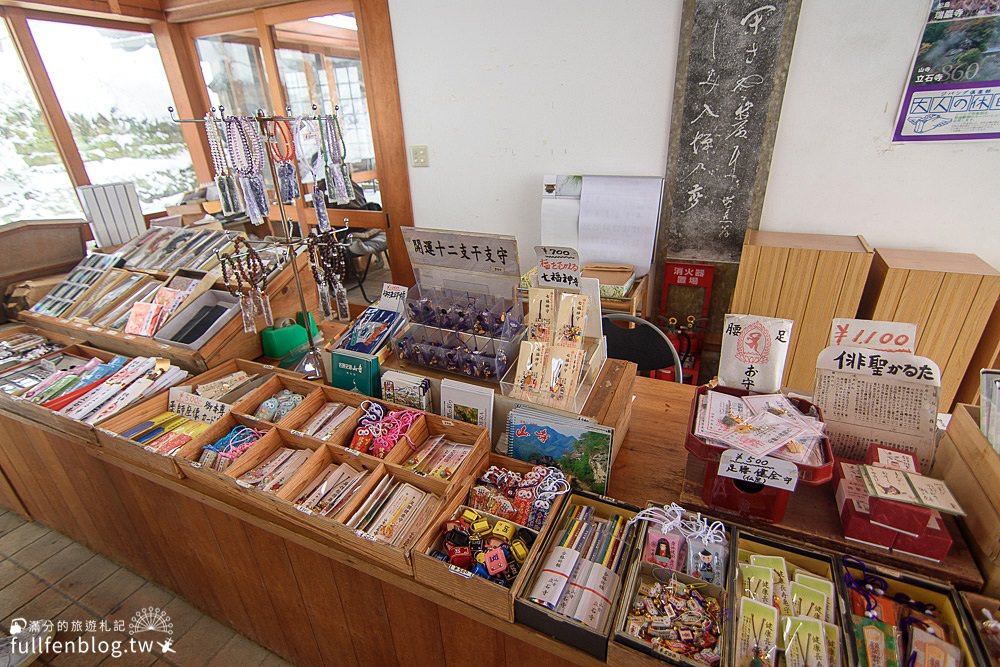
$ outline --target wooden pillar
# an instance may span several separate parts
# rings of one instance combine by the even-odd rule
[[[282,85],[277,61],[275,41],[272,26],[268,24],[261,10],[255,10],[254,17],[256,22],[257,32],[264,61],[266,76],[274,115],[284,115],[287,103],[284,89]]]
[[[177,115],[183,118],[201,118],[207,113],[210,106],[206,87],[193,41],[182,25],[158,21],[150,25],[161,57]],[[181,124],[181,130],[191,156],[197,180],[202,183],[210,182],[214,177],[207,137],[197,124]]]
[[[5,7],[4,16],[14,45],[61,159],[73,186],[90,185],[90,181],[67,119],[61,107],[32,35],[23,11],[15,7]]]
[[[389,226],[387,236],[393,283],[412,286],[414,278],[401,230],[402,226],[413,226],[413,216],[409,177],[390,19],[387,0],[356,0],[355,13],[359,28],[358,33],[375,148],[376,168],[382,194],[382,205],[388,216]]]

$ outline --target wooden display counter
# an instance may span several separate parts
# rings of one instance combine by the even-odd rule
[[[110,455],[99,446],[72,438],[16,414],[6,404],[0,408],[0,466],[23,509],[10,501],[10,492],[0,488],[0,503],[58,530],[177,592],[197,607],[296,664],[432,664],[521,665],[601,664],[589,655],[521,625],[513,624],[355,555],[307,531],[297,530],[262,508],[235,504],[197,487],[196,480],[169,477]],[[682,500],[687,456],[683,445],[694,388],[646,378],[635,378],[631,428],[612,471],[608,494],[638,505]],[[941,566],[923,564],[924,572],[977,589],[975,567],[957,535],[954,556]],[[838,538],[839,526],[830,528],[823,546],[856,551]],[[816,491],[833,499],[831,488],[819,487]],[[764,529],[786,532],[781,526]]]
[[[239,313],[228,322],[197,351],[178,344],[165,343],[150,337],[133,335],[93,326],[88,323],[59,318],[24,310],[18,315],[21,320],[44,331],[85,340],[108,351],[131,356],[154,356],[167,358],[181,367],[194,373],[200,373],[231,359],[254,359],[262,355],[260,333],[246,334]],[[301,309],[299,298],[291,268],[286,266],[268,284],[266,290],[275,320],[292,316]],[[306,307],[314,311],[317,306],[316,290],[305,284]],[[296,259],[296,267],[302,277],[308,275],[308,255],[302,252]],[[216,282],[216,289],[225,289],[220,282]],[[158,277],[165,278],[167,274],[157,273]]]

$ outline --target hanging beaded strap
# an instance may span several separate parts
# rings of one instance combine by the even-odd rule
[[[205,117],[205,129],[215,173],[215,181],[218,191],[223,214],[229,216],[242,212],[243,208],[236,182],[233,177],[227,161],[222,139],[214,114],[208,113]]]
[[[295,147],[290,126],[286,121],[268,121],[268,149],[275,163],[275,168],[278,179],[278,191],[282,201],[289,202],[299,197],[300,192],[295,167],[293,163],[295,156]],[[281,139],[281,144],[277,141],[280,133]]]
[[[240,117],[228,117],[226,121],[226,137],[230,156],[234,169],[240,176],[240,183],[243,189],[246,211],[254,225],[263,224],[269,210],[266,189],[261,170],[263,162],[263,145],[257,131],[256,122],[250,118]]]
[[[328,114],[321,117],[319,123],[321,140],[325,165],[325,171],[328,189],[332,189],[331,193],[336,203],[341,205],[346,204],[352,199],[345,177],[344,168],[344,156],[341,149],[341,144],[336,131],[337,124],[333,116]]]

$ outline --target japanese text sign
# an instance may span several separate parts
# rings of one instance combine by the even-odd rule
[[[415,266],[428,266],[463,270],[474,272],[520,276],[516,239],[509,236],[409,227],[404,227],[402,231],[410,261]]]
[[[210,424],[215,423],[229,412],[232,407],[227,404],[205,398],[192,393],[183,391],[175,387],[169,390],[168,399],[168,410],[193,421],[199,421]]]
[[[563,289],[579,289],[580,268],[578,252],[575,248],[550,246],[535,246],[535,251],[538,258],[538,268],[537,283],[539,287],[547,287]]]
[[[797,484],[798,478],[798,470],[795,463],[781,459],[755,456],[737,449],[728,449],[721,453],[718,472],[720,476],[773,487],[793,492]]]
[[[719,373],[720,384],[727,387],[739,388],[758,393],[778,393],[780,387],[791,337],[792,320],[745,315],[726,314],[723,334]]]

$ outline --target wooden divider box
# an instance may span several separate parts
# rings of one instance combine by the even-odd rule
[[[97,436],[94,426],[85,422],[71,418],[20,397],[0,392],[0,405],[15,418],[32,422],[62,435],[78,439],[87,444],[97,445]],[[66,355],[78,357],[85,361],[95,357],[106,363],[116,355],[100,349],[78,344],[69,346],[61,350],[44,355],[43,359]],[[4,371],[6,373],[17,370],[37,361],[35,360]]]
[[[132,356],[162,356],[170,359],[179,366],[195,373],[203,372],[225,361],[236,358],[258,358],[262,353],[260,335],[244,332],[241,317],[233,317],[197,351],[178,344],[164,343],[149,337],[133,335],[89,325],[88,323],[53,317],[30,311],[21,311],[19,318],[44,330],[84,338],[103,348]],[[295,289],[293,271],[306,271],[308,263],[307,253],[298,255],[294,266],[288,264],[268,283],[266,290],[275,319],[300,311],[298,295]],[[307,305],[314,310],[317,304],[315,291],[306,290]],[[224,289],[220,280],[215,283],[216,289]],[[167,273],[157,273],[161,277],[167,277]]]
[[[833,588],[835,599],[830,600],[834,613],[835,623],[840,631],[840,645],[839,652],[841,664],[857,664],[849,659],[853,640],[848,622],[850,603],[844,604],[845,592],[841,573],[831,555],[813,550],[809,545],[790,542],[776,537],[756,534],[742,528],[736,528],[733,535],[727,587],[730,600],[729,608],[730,618],[736,619],[737,610],[743,589],[739,574],[740,562],[748,562],[751,555],[784,557],[788,571],[789,584],[794,581],[795,571],[800,570],[817,577],[829,580]],[[732,652],[737,648],[738,622],[727,623],[726,638]],[[730,658],[735,660],[739,655],[731,653]]]
[[[634,555],[634,543],[636,530],[632,529],[625,533],[624,553],[617,571],[617,579],[611,583],[608,598],[611,602],[603,620],[596,628],[559,614],[529,599],[536,579],[546,565],[548,553],[555,547],[567,520],[568,514],[577,505],[593,506],[595,516],[607,520],[612,514],[619,514],[630,520],[640,511],[638,507],[606,497],[575,490],[563,503],[562,509],[546,536],[539,550],[539,555],[520,586],[515,589],[515,617],[516,621],[576,647],[603,661],[607,656],[609,637],[612,632],[618,606],[621,602],[622,582]]]
[[[268,427],[277,425],[287,426],[293,423],[299,423],[301,414],[308,409],[307,399],[322,394],[319,384],[307,380],[276,374],[255,389],[250,392],[240,400],[241,407],[240,412],[263,427]],[[302,396],[302,400],[287,413],[278,419],[270,419],[259,418],[255,415],[262,403],[283,390],[287,390]]]
[[[436,492],[441,488],[425,478],[407,481],[421,490],[431,494],[423,516],[419,515],[415,519],[420,527],[415,539],[405,544],[393,545],[381,540],[377,537],[349,527],[344,523],[333,523],[333,530],[339,544],[363,557],[380,565],[409,576],[413,576],[413,566],[411,558],[411,551],[429,524],[441,513],[445,499]],[[368,499],[369,495],[363,496],[356,496],[344,511],[342,517],[348,522]],[[391,472],[385,471],[382,476],[394,477]],[[380,477],[375,480],[376,484],[381,481]]]
[[[492,465],[500,466],[523,474],[529,472],[533,466],[524,462],[492,454],[474,468],[469,482],[461,486],[414,547],[412,554],[414,576],[416,580],[490,614],[510,622],[514,622],[514,593],[522,584],[538,558],[541,545],[559,513],[566,494],[555,497],[545,523],[537,533],[535,542],[511,587],[507,588],[474,575],[470,572],[436,559],[428,553],[441,547],[443,524],[465,508],[471,486]],[[497,519],[494,515],[477,509],[481,513]]]
[[[959,595],[970,627],[974,632],[972,633],[977,641],[982,655],[992,667],[1000,667],[1000,635],[987,633],[983,623],[989,620],[985,615],[983,610],[989,611],[993,619],[1000,620],[1000,600],[971,592],[961,591]]]
[[[939,622],[950,627],[952,632],[949,642],[959,647],[962,651],[963,665],[979,665],[988,664],[982,655],[978,644],[972,637],[973,630],[969,627],[968,620],[957,592],[950,583],[924,578],[884,567],[874,563],[866,562],[867,574],[884,578],[889,587],[887,593],[890,597],[900,592],[914,600],[935,606],[934,618]],[[846,610],[844,617],[849,630],[847,634],[853,638],[855,619],[859,618],[850,613],[852,608],[847,586],[840,587],[842,609]],[[849,571],[854,578],[859,579],[864,577],[857,569],[845,567],[842,557],[836,562],[839,580],[845,582],[845,572]],[[868,664],[853,654],[847,664]],[[851,650],[856,651],[856,643],[851,641]],[[906,664],[901,658],[899,665]]]
[[[814,382],[816,361],[820,351],[828,345],[833,317],[852,318],[856,316],[874,252],[863,237],[791,233],[748,230],[745,237],[736,284],[729,312],[792,319],[794,323],[785,369],[783,386],[811,393]]]
[[[890,249],[878,248],[875,255],[858,316],[869,319],[913,323],[917,326],[916,354],[930,358],[939,366],[941,373],[940,412],[949,412],[1000,295],[1000,273],[974,254]]]
[[[168,390],[97,424],[96,429],[96,442],[103,449],[102,454],[125,461],[136,467],[169,477],[180,479],[185,477],[181,464],[172,456],[166,456],[148,450],[142,445],[119,434],[168,410]],[[271,366],[245,360],[233,359],[184,383],[196,387],[220,379],[238,371],[243,371],[250,375],[278,375],[298,378],[298,374]],[[248,409],[245,402],[251,399],[252,392],[236,402],[234,408],[239,411]]]
[[[966,513],[959,521],[968,539],[970,549],[986,581],[983,593],[1000,598],[1000,475],[1000,457],[979,429],[980,407],[958,403],[955,408],[946,433],[939,443],[932,471],[933,476],[944,480]]]

